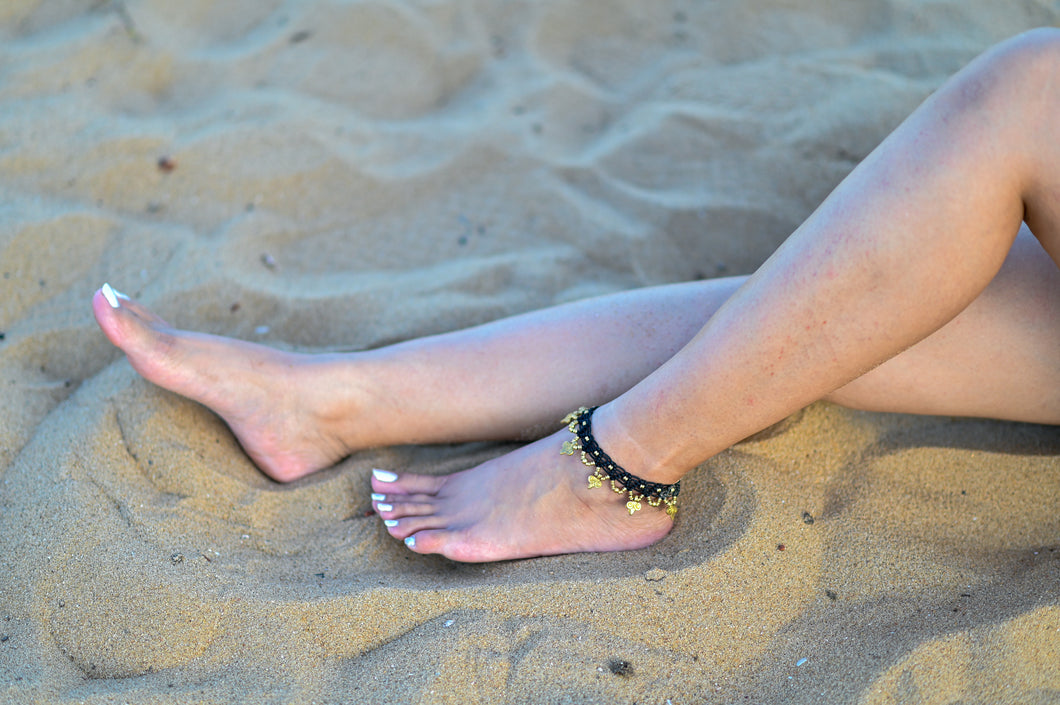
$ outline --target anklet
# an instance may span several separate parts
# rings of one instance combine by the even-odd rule
[[[665,505],[667,514],[672,520],[677,512],[677,499],[680,489],[680,482],[672,484],[655,483],[636,477],[615,463],[599,446],[592,434],[591,417],[596,408],[582,407],[562,419],[576,438],[564,442],[561,454],[572,455],[579,450],[582,463],[594,470],[587,478],[589,489],[601,487],[604,480],[609,480],[613,492],[627,495],[626,507],[631,516],[642,507],[642,500],[654,507]]]

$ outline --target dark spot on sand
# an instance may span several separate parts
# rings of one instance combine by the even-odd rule
[[[778,551],[782,551],[786,550],[786,545],[782,543],[778,544],[777,544],[776,548]]]
[[[632,676],[634,672],[632,664],[628,661],[617,659],[611,659],[608,663],[608,668],[613,674],[624,677]]]
[[[825,594],[831,601],[836,601],[838,596],[836,592],[830,589],[826,589]]]
[[[160,171],[164,173],[170,173],[175,169],[177,165],[175,160],[168,156],[160,156],[157,161],[157,166]]]
[[[802,517],[803,522],[809,525],[815,523],[815,518],[808,512],[803,512]]]
[[[290,43],[293,44],[302,42],[308,39],[312,36],[313,32],[308,30],[301,30],[292,34],[289,39]]]

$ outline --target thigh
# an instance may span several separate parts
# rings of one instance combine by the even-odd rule
[[[1024,225],[998,275],[971,305],[944,327],[912,347],[825,398],[858,409],[912,413],[971,416],[1060,424],[1060,270]]]

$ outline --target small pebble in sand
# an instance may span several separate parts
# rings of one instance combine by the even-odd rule
[[[632,676],[634,672],[632,664],[628,661],[617,659],[611,659],[608,663],[608,668],[613,674],[625,677]]]
[[[160,171],[164,173],[171,173],[177,166],[176,162],[169,156],[162,156],[158,158],[157,165]]]
[[[815,518],[808,512],[803,512],[802,518],[804,523],[810,525],[815,522]]]
[[[270,327],[266,325],[259,325],[254,330],[255,334],[260,335],[265,335],[269,333]]]
[[[668,575],[667,571],[657,568],[652,568],[645,573],[644,576],[646,580],[656,582],[661,581]]]
[[[455,622],[455,620],[451,619],[445,621],[443,625],[444,627],[448,627],[452,626]]]
[[[179,553],[174,553],[170,559],[174,565],[182,563],[184,560],[183,554]]]
[[[261,256],[261,260],[264,266],[273,271],[276,267],[276,262],[272,255],[268,253],[263,253]]]

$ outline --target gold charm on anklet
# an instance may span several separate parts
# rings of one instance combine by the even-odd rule
[[[613,492],[626,495],[628,500],[625,506],[631,517],[642,508],[642,501],[653,507],[666,506],[665,512],[672,521],[677,514],[677,498],[680,488],[680,482],[669,485],[647,481],[632,475],[616,464],[611,459],[597,444],[591,432],[591,417],[595,408],[581,407],[564,418],[563,423],[568,424],[568,429],[576,437],[563,443],[561,454],[572,455],[579,451],[581,462],[594,470],[587,478],[588,489],[603,487],[603,481],[609,480]]]

